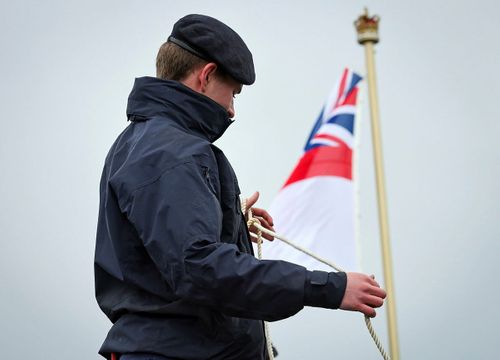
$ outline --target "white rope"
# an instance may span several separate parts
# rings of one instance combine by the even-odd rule
[[[274,354],[270,334],[268,322],[264,320],[264,329],[267,349],[269,360],[274,360]],[[262,231],[257,228],[257,239],[258,255],[258,259],[261,260],[262,258]],[[260,221],[256,218],[253,217],[251,209],[248,209],[248,220],[247,225],[249,229],[253,225],[260,225]],[[247,214],[247,200],[245,199],[242,204],[242,210],[243,214]]]
[[[253,225],[257,230],[258,258],[262,259],[262,233],[265,233],[273,237],[278,239],[297,250],[302,252],[340,272],[345,272],[339,266],[332,262],[318,256],[307,249],[296,244],[286,238],[275,233],[263,227],[258,219],[253,217],[252,214],[251,209],[246,209],[247,205],[246,198],[242,205],[243,214],[248,214],[248,222],[247,224],[249,228]],[[383,347],[372,325],[369,317],[365,315],[364,317],[366,326],[373,340],[384,360],[390,360],[390,358]],[[270,360],[274,360],[267,322],[264,322],[266,339]]]

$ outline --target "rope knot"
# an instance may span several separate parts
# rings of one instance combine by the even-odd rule
[[[248,211],[248,217],[247,226],[249,230],[249,232],[252,226],[257,230],[256,234],[251,233],[251,235],[256,235],[258,245],[262,245],[262,235],[263,233],[261,229],[262,227],[261,221],[257,218],[253,217],[251,210],[250,208]]]

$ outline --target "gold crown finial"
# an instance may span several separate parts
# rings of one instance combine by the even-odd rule
[[[378,26],[380,19],[377,15],[370,17],[367,9],[365,6],[364,10],[364,14],[358,17],[354,24],[356,28],[358,36],[358,41],[361,45],[367,42],[377,43],[379,41],[378,30]]]

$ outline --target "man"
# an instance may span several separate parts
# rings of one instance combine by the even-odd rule
[[[114,324],[99,352],[107,358],[121,356],[122,360],[145,359],[263,359],[267,358],[262,320],[274,321],[291,316],[306,306],[360,311],[370,316],[375,316],[374,308],[382,305],[385,294],[372,277],[355,273],[311,272],[300,266],[282,261],[259,261],[254,256],[239,198],[240,192],[235,174],[222,151],[212,144],[226,130],[235,114],[233,99],[243,86],[255,82],[252,55],[241,38],[225,24],[208,16],[189,15],[177,21],[167,42],[160,48],[157,59],[157,78],[140,78],[136,80],[128,101],[127,114],[131,122],[114,143],[106,159],[101,181],[101,196],[95,258],[96,297],[101,308]],[[264,210],[254,209],[266,228],[272,229],[272,218]],[[256,193],[247,203],[251,207],[258,198]]]

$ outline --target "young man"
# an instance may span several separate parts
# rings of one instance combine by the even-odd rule
[[[255,80],[252,55],[241,38],[225,24],[208,16],[189,15],[177,21],[168,40],[160,49],[157,59],[157,78],[138,78],[128,99],[127,115],[131,123],[115,141],[106,159],[100,186],[101,196],[95,258],[96,297],[100,307],[114,324],[99,352],[107,358],[121,356],[121,360],[146,359],[263,359],[267,358],[262,320],[274,321],[291,316],[306,306],[359,311],[375,317],[375,308],[382,305],[385,293],[371,277],[356,273],[331,273],[307,270],[301,266],[282,261],[256,260],[239,199],[240,192],[235,174],[222,151],[212,144],[226,131],[235,113],[233,99],[243,85],[251,85]],[[272,229],[272,218],[263,209],[253,209],[266,227]],[[247,203],[251,207],[258,198],[256,193]]]

